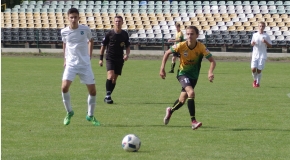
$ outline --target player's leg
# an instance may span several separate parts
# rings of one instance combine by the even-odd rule
[[[197,82],[197,80],[189,79],[190,78],[183,80],[186,81],[187,86],[185,88],[188,98],[187,102],[189,113],[191,118],[192,128],[194,130],[202,126],[202,123],[197,121],[195,115],[195,94],[194,89]],[[188,80],[189,82],[190,85],[188,85]]]
[[[177,58],[175,54],[177,53],[173,53],[171,67],[171,71],[170,69],[169,73],[174,73],[174,69],[176,64],[176,58]]]
[[[98,126],[100,125],[99,121],[94,117],[94,113],[96,105],[96,91],[95,84],[87,84],[88,92],[89,90],[88,101],[88,113],[86,117],[87,120],[92,122],[94,124],[92,125]]]
[[[87,120],[92,122],[94,124],[92,125],[98,126],[101,124],[95,119],[94,114],[95,109],[96,105],[96,93],[95,80],[93,72],[91,66],[87,66],[85,67],[80,69],[78,73],[81,81],[81,83],[86,84],[88,91],[89,94],[88,97],[87,101],[88,105],[88,110],[86,118]]]
[[[256,87],[260,87],[260,85],[262,74],[262,70],[264,69],[265,63],[265,59],[259,59],[257,70],[257,78]]]
[[[111,98],[111,94],[113,86],[113,80],[115,73],[114,68],[115,70],[115,66],[116,67],[114,62],[109,60],[105,61],[107,62],[106,65],[107,69],[107,73],[106,88],[106,95],[104,99],[104,103],[105,102],[109,104],[112,104],[113,102]]]
[[[116,63],[113,77],[112,82],[111,93],[114,91],[116,84],[118,76],[120,76],[122,73],[123,66],[124,64],[124,60],[120,61]]]
[[[257,70],[258,64],[258,60],[252,60],[251,63],[252,76],[254,81],[253,82],[252,86],[255,87],[256,87],[257,81],[257,77],[258,79],[257,74],[258,76]]]
[[[69,91],[70,86],[75,77],[77,72],[76,69],[68,66],[66,66],[63,74],[62,81],[61,89],[62,93],[62,97],[65,109],[66,109],[67,113],[67,114],[64,120],[64,125],[68,125],[70,122],[71,117],[75,114],[74,113],[72,109],[71,103],[71,99]]]
[[[166,109],[166,113],[164,119],[164,124],[167,125],[169,123],[171,116],[173,113],[175,111],[182,107],[185,102],[187,98],[187,94],[186,94],[185,90],[182,89],[182,90],[179,97],[174,103],[172,107],[167,107]]]

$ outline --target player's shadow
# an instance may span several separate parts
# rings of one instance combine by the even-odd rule
[[[217,132],[224,131],[242,132],[245,131],[267,131],[284,132],[290,132],[290,129],[280,129],[262,128],[223,128],[211,126],[203,126],[198,129],[198,130],[203,131],[219,131]],[[146,125],[142,124],[138,125],[126,124],[103,124],[100,126],[105,127],[141,127],[159,127],[178,128],[191,128],[191,126],[189,125],[173,125],[155,124],[150,124]]]

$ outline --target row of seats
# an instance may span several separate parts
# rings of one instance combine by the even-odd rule
[[[290,5],[284,6],[277,6],[273,5],[269,6],[252,6],[248,5],[242,6],[233,6],[235,5],[229,6],[218,6],[216,5],[212,6],[208,5],[202,6],[192,6],[164,5],[141,5],[143,6],[137,5],[110,5],[106,6],[94,5],[72,5],[68,4],[70,5],[24,5],[18,6],[16,5],[12,10],[8,9],[5,11],[7,12],[15,10],[16,11],[20,11],[18,10],[25,8],[23,9],[45,8],[49,9],[47,8],[57,9],[57,8],[61,9],[66,8],[70,8],[91,9],[110,9],[108,8],[115,9],[185,9],[198,10],[196,9],[211,10],[226,10],[224,9],[231,10],[275,10],[273,9],[282,10],[289,10]]]
[[[82,1],[58,1],[54,0],[56,1],[44,1],[46,2],[38,1],[23,1],[22,5],[26,5],[31,4],[35,5],[48,4],[56,4],[54,5],[61,4],[70,4],[77,5],[81,4],[86,5],[238,5],[236,6],[245,5],[278,5],[276,6],[283,5],[290,5],[290,2],[288,1],[239,1],[192,1],[172,1],[171,3],[168,1],[135,1],[137,0],[131,1]]]
[[[59,31],[51,30],[45,30],[40,32],[36,32],[31,30],[15,32],[17,31],[11,31],[9,35],[5,28],[1,37],[1,41],[16,42],[34,42],[38,41],[42,43],[55,42],[61,42],[61,36],[59,35]],[[242,32],[240,36],[240,34],[236,32],[224,34],[217,34],[217,33],[207,36],[203,35],[199,37],[199,41],[200,41],[209,45],[249,45],[251,40],[251,36],[247,33],[243,34]],[[158,34],[131,33],[130,40],[132,44],[162,44],[162,34],[158,33]],[[286,46],[290,46],[290,36],[285,37],[281,36],[277,36],[276,40],[272,35],[271,37],[273,45]],[[96,30],[92,30],[94,41],[100,44],[104,36],[104,32],[97,32]],[[172,44],[166,41],[173,36],[169,34],[165,34],[163,38],[164,38],[166,44]],[[248,32],[251,34],[253,32]]]

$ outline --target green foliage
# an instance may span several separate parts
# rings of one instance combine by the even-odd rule
[[[290,155],[290,129],[289,108],[290,100],[286,94],[290,93],[289,84],[289,63],[273,62],[267,62],[263,75],[260,89],[252,88],[252,79],[250,69],[250,62],[217,62],[214,84],[207,81],[208,62],[203,61],[200,78],[196,87],[196,115],[198,120],[203,122],[203,126],[195,131],[191,130],[190,119],[186,105],[174,113],[170,122],[167,126],[162,125],[166,107],[172,105],[179,95],[180,87],[174,74],[168,74],[164,81],[159,76],[159,71],[161,60],[130,60],[125,63],[122,76],[118,80],[115,90],[112,96],[115,104],[109,106],[103,102],[105,92],[106,68],[97,66],[98,60],[92,59],[97,86],[98,95],[95,116],[101,122],[101,126],[95,127],[85,119],[87,108],[87,91],[85,86],[79,83],[79,78],[75,79],[70,89],[72,104],[75,114],[68,126],[63,126],[63,119],[66,115],[60,92],[63,58],[2,57],[2,101],[1,105],[2,115],[2,159],[25,160],[82,160],[96,159],[103,160],[164,159],[176,160],[193,159],[288,159]],[[122,137],[129,133],[133,133],[139,136],[142,142],[141,149],[136,153],[129,153],[122,150],[121,145]],[[171,68],[168,60],[167,71]]]

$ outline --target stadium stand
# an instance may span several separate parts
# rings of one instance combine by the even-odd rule
[[[124,16],[124,24],[122,28],[128,31],[131,40],[134,45],[161,45],[163,38],[166,45],[170,45],[167,40],[175,37],[175,23],[180,23],[182,31],[185,33],[185,28],[190,25],[194,25],[200,29],[201,33],[198,39],[210,46],[220,47],[227,46],[249,46],[253,31],[257,29],[259,21],[264,21],[268,24],[265,30],[271,37],[274,42],[274,47],[289,47],[290,13],[290,1],[171,1],[134,1],[77,1],[69,0],[61,1],[50,0],[46,1],[23,1],[21,5],[16,5],[12,8],[8,8],[1,13],[1,43],[31,43],[56,44],[61,43],[60,30],[69,24],[66,13],[69,8],[74,7],[79,9],[80,13],[80,24],[86,25],[91,28],[96,45],[100,44],[106,32],[113,27],[112,23],[114,16],[119,15]]]

